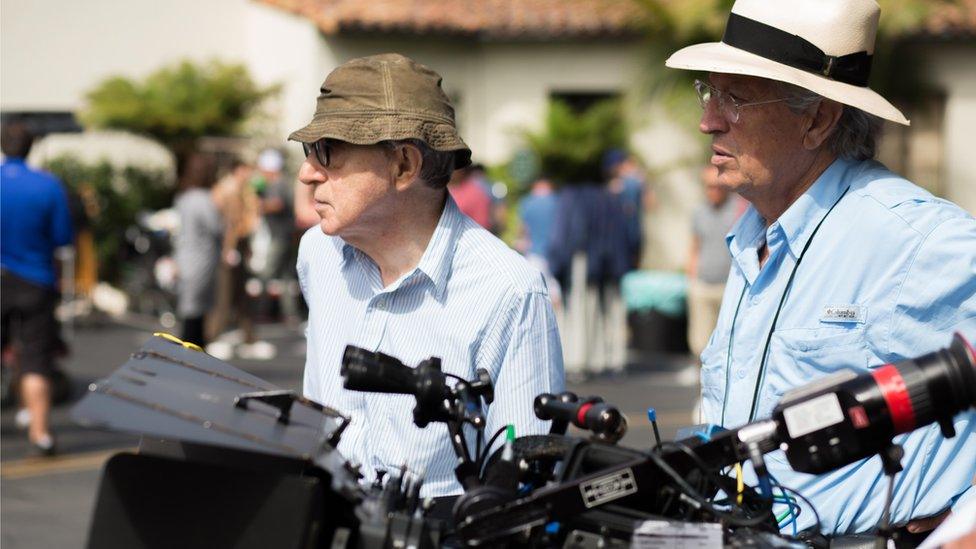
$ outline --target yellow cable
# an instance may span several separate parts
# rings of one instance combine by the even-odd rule
[[[737,503],[740,504],[742,503],[744,488],[743,470],[742,469],[741,463],[736,463],[735,468],[737,484]]]

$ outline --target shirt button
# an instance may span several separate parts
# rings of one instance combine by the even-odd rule
[[[743,369],[744,370],[739,370],[737,375],[740,380],[745,378],[747,375],[747,371]]]
[[[377,299],[375,303],[375,308],[379,310],[385,310],[386,306],[386,302],[385,299]]]

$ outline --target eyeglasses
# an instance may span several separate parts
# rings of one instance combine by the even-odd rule
[[[702,109],[706,109],[708,104],[717,99],[718,110],[724,115],[729,122],[734,123],[738,122],[740,117],[740,109],[746,107],[779,102],[786,100],[790,98],[782,98],[762,101],[743,103],[728,93],[720,90],[706,83],[695,79],[694,86],[698,96],[699,103]]]
[[[306,158],[314,152],[316,161],[323,167],[329,167],[331,159],[332,151],[334,144],[331,139],[321,139],[312,143],[302,143],[303,148]]]

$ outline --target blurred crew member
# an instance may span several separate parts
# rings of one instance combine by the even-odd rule
[[[216,176],[216,164],[213,156],[195,151],[188,157],[180,181],[180,190],[173,203],[180,219],[180,228],[174,247],[174,259],[178,269],[177,312],[183,323],[182,340],[203,346],[208,342],[205,333],[205,318],[214,306],[224,229],[223,222],[212,192]]]
[[[705,199],[694,211],[692,221],[692,239],[686,271],[689,280],[688,295],[688,341],[691,352],[697,356],[702,352],[716,324],[731,262],[724,237],[732,227],[741,212],[739,205],[740,199],[730,196],[730,190],[717,183],[718,169],[711,164],[701,171]]]
[[[767,416],[787,391],[847,367],[859,372],[944,347],[955,330],[972,340],[976,335],[976,220],[962,209],[932,195],[874,161],[882,119],[908,125],[903,114],[867,86],[880,10],[874,0],[738,0],[732,7],[722,42],[690,46],[673,54],[665,63],[672,68],[711,71],[695,84],[703,110],[699,129],[712,137],[712,162],[718,169],[718,184],[744,197],[751,204],[726,238],[733,259],[717,327],[702,355],[703,413],[706,421],[732,427]],[[956,438],[944,439],[936,424],[895,439],[905,448],[904,472],[897,474],[891,521],[917,531],[938,521],[910,521],[937,515],[976,496],[976,411],[955,417]],[[768,468],[778,480],[808,497],[820,513],[825,534],[872,531],[881,517],[887,485],[879,459],[868,459],[818,477],[792,472],[781,453],[769,456]],[[800,529],[814,525],[814,514],[801,502]]]
[[[2,345],[13,344],[18,345],[16,365],[20,375],[20,399],[30,416],[28,438],[34,451],[47,455],[54,454],[55,446],[48,424],[51,401],[50,378],[56,351],[59,345],[59,327],[54,314],[58,299],[57,278],[54,262],[54,251],[58,247],[70,244],[73,238],[72,221],[65,192],[59,181],[49,174],[32,169],[24,163],[34,139],[23,123],[13,123],[4,126],[0,132],[0,147],[6,158],[0,168],[0,259],[2,287]]]
[[[457,460],[443,425],[420,429],[411,422],[411,397],[346,391],[342,387],[341,358],[347,343],[392,355],[411,365],[431,356],[442,357],[444,371],[469,380],[478,368],[487,368],[495,387],[495,401],[487,410],[486,434],[512,423],[519,434],[542,433],[547,425],[533,416],[533,398],[540,392],[562,391],[563,375],[558,332],[542,275],[510,248],[459,211],[445,188],[454,170],[469,165],[471,152],[456,132],[453,107],[440,86],[439,74],[396,53],[351,60],[330,73],[322,86],[312,122],[289,137],[304,144],[306,156],[298,178],[313,189],[314,206],[322,221],[303,236],[296,267],[309,310],[307,356],[303,388],[306,396],[350,414],[353,423],[344,433],[338,449],[362,464],[366,482],[380,471],[402,466],[426,473],[423,496],[447,496],[462,492],[453,472]]]

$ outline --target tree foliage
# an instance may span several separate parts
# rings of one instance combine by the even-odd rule
[[[607,150],[626,147],[626,129],[623,121],[622,108],[620,100],[612,99],[599,102],[582,112],[577,113],[566,103],[556,100],[550,102],[542,130],[535,132],[525,132],[525,138],[529,149],[535,154],[544,175],[560,183],[598,182],[602,180],[601,167],[602,156]]]
[[[262,101],[278,91],[278,86],[260,87],[253,80],[244,66],[213,61],[206,64],[195,64],[189,61],[183,61],[174,65],[161,68],[140,82],[119,76],[108,78],[86,94],[87,106],[80,114],[81,121],[88,127],[120,129],[151,135],[174,149],[178,143],[191,142],[201,136],[226,136],[238,134],[243,124],[255,111]]]

